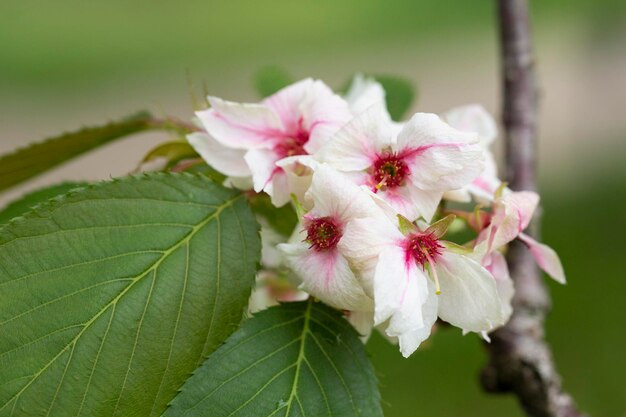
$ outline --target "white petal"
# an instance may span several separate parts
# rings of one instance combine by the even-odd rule
[[[429,295],[422,307],[422,311],[424,326],[417,329],[409,331],[398,336],[401,354],[405,357],[409,357],[419,346],[422,342],[429,338],[433,326],[437,320],[438,304],[438,297],[435,293],[435,289],[434,285],[430,279],[427,279],[428,289]]]
[[[361,270],[374,269],[378,261],[378,255],[387,248],[395,246],[397,242],[402,240],[403,236],[394,224],[389,219],[385,218],[369,218],[355,219],[348,223],[344,230],[342,238],[338,244],[343,254]]]
[[[348,311],[347,319],[350,323],[357,331],[361,337],[361,342],[366,343],[370,336],[374,325],[373,315],[373,311]]]
[[[366,77],[361,74],[356,74],[352,81],[349,89],[345,96],[345,100],[348,102],[350,109],[354,114],[358,114],[366,110],[374,104],[381,104],[385,105],[385,91],[381,84],[372,77]]]
[[[446,124],[437,115],[426,113],[417,113],[406,124],[398,136],[397,150],[401,155],[405,155],[405,160],[411,171],[410,179],[418,188],[445,191],[453,190],[460,188],[474,180],[484,169],[484,151],[477,143],[476,135],[459,131]]]
[[[550,247],[535,240],[529,236],[523,233],[518,236],[528,247],[540,268],[556,281],[562,284],[566,283],[565,273],[558,254]]]
[[[276,207],[281,207],[290,202],[291,200],[291,196],[289,188],[290,183],[286,173],[281,168],[272,175],[271,179],[264,189],[265,192],[270,195],[272,204]]]
[[[241,149],[248,149],[252,147],[270,146],[272,141],[283,128],[282,124],[277,114],[266,106],[258,104],[229,102],[212,96],[208,97],[212,108],[207,110],[195,112],[209,134],[225,146]]]
[[[327,144],[314,155],[318,160],[328,163],[336,169],[342,171],[360,171],[369,168],[380,151],[386,147],[392,146],[395,141],[394,132],[389,122],[384,115],[384,108],[378,105],[374,105],[354,118],[337,132]]]
[[[316,80],[307,88],[306,94],[300,106],[300,110],[303,118],[304,127],[307,129],[310,135],[309,140],[304,146],[306,151],[310,154],[317,152],[345,123],[349,121],[352,116],[347,103],[343,98],[336,94],[325,84],[322,81]]]
[[[209,165],[225,175],[237,177],[246,177],[252,175],[244,158],[245,152],[244,150],[235,149],[224,146],[207,134],[202,132],[195,132],[186,136],[191,145]]]
[[[508,267],[505,258],[501,253],[496,251],[490,254],[483,265],[491,273],[495,280],[498,293],[505,322],[508,321],[513,311],[511,303],[514,293],[514,285],[509,273]]]
[[[414,262],[406,262],[404,251],[400,246],[385,248],[380,254],[374,278],[375,324],[380,324],[389,319],[389,324],[385,332],[390,336],[399,336],[407,332],[416,330],[424,326],[422,307],[428,296],[427,278]]]
[[[313,213],[317,216],[326,216],[331,215],[337,217],[344,225],[353,219],[382,215],[380,210],[363,189],[350,181],[325,164],[320,164],[313,175],[312,183],[306,198],[312,200],[314,205]]]
[[[497,135],[497,129],[495,121],[491,115],[480,105],[476,104],[472,104],[454,108],[450,110],[443,115],[444,120],[453,127],[459,130],[467,132],[473,132],[477,133],[481,141],[485,147],[492,143],[495,139]]]
[[[279,170],[283,169],[276,167],[276,162],[280,159],[278,155],[271,150],[265,149],[252,149],[247,151],[244,157],[247,164],[252,174],[254,189],[256,192],[260,192],[265,189],[271,180],[273,175]]]
[[[439,310],[438,314],[440,318],[460,328],[474,332],[487,331],[504,323],[505,319],[502,312],[499,297],[494,279],[488,271],[477,263],[465,256],[452,253],[447,250],[437,261],[435,267],[437,271],[441,289],[439,297]]]
[[[410,183],[387,191],[379,191],[377,194],[386,201],[400,214],[412,221],[422,216],[428,223],[431,220],[441,200],[443,193],[439,191],[421,190]]]
[[[279,248],[283,253],[288,264],[303,280],[302,289],[333,307],[341,309],[365,311],[373,309],[373,301],[366,295],[344,257],[336,250],[318,251],[314,249],[310,249],[306,243],[280,244]]]

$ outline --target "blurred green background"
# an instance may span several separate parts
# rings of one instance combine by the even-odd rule
[[[57,0],[53,2],[1,0],[0,5],[0,152],[65,130],[122,116],[143,108],[187,118],[192,114],[192,99],[186,79],[190,78],[198,95],[204,82],[212,94],[236,100],[253,100],[252,76],[260,66],[279,65],[299,78],[313,75],[339,87],[355,71],[403,75],[419,86],[419,99],[412,110],[440,112],[457,105],[479,101],[497,116],[499,103],[498,54],[493,1],[441,0],[333,0],[227,0],[219,1]],[[547,324],[547,334],[567,388],[591,416],[626,416],[626,302],[626,279],[621,262],[626,246],[619,238],[626,236],[624,216],[626,181],[626,3],[622,0],[544,0],[532,2],[537,54],[542,88],[540,173],[544,206],[544,240],[560,252],[570,282],[565,288],[550,284],[555,306]],[[513,397],[484,395],[476,381],[486,359],[480,341],[474,336],[462,337],[457,330],[444,329],[408,360],[377,336],[367,345],[380,376],[387,416],[522,416]],[[161,134],[144,134],[85,156],[0,197],[2,204],[27,190],[65,179],[95,179],[124,174],[132,169],[149,146],[165,139]]]

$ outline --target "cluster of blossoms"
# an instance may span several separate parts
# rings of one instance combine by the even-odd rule
[[[204,131],[189,135],[188,140],[209,165],[227,176],[227,185],[268,194],[276,208],[291,203],[298,212],[300,223],[286,243],[267,224],[263,224],[263,268],[257,279],[259,284],[251,300],[251,309],[257,310],[277,301],[291,301],[313,296],[342,311],[364,338],[375,328],[398,343],[403,356],[410,356],[429,335],[438,318],[462,329],[488,338],[488,332],[504,324],[511,314],[512,284],[502,252],[514,238],[525,242],[540,267],[559,282],[566,282],[557,253],[523,233],[539,201],[536,192],[512,192],[497,177],[495,161],[489,149],[497,134],[494,120],[479,106],[459,107],[444,114],[416,113],[407,122],[393,122],[386,109],[384,88],[374,80],[357,76],[346,96],[337,95],[321,81],[306,79],[285,88],[257,104],[241,104],[209,96],[210,109],[195,114]],[[470,242],[447,241],[460,226],[474,232]]]

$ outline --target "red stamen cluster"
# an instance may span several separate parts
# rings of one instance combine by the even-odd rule
[[[413,260],[424,268],[425,264],[429,262],[429,258],[435,263],[442,253],[443,245],[442,246],[436,236],[432,233],[414,233],[406,237],[405,252],[407,260]]]
[[[378,159],[374,162],[372,177],[377,189],[394,188],[403,184],[404,181],[410,173],[408,166],[398,154],[390,152],[386,152],[378,156]]]
[[[334,219],[330,217],[322,217],[305,221],[305,226],[307,233],[306,241],[311,245],[310,247],[318,251],[323,251],[335,248],[342,236],[342,232],[340,227]]]

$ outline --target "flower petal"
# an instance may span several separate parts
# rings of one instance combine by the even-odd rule
[[[417,218],[422,217],[428,222],[432,219],[441,200],[443,194],[441,191],[423,190],[417,188],[411,184],[406,185],[385,191],[379,191],[377,194],[386,201],[400,214],[412,221],[416,220]]]
[[[495,280],[498,293],[505,322],[508,321],[513,311],[511,303],[514,293],[514,285],[509,273],[508,267],[504,256],[499,252],[496,251],[487,256],[482,265],[491,273]]]
[[[225,175],[237,177],[246,177],[252,175],[244,158],[245,151],[237,149],[230,148],[223,145],[218,142],[205,132],[195,132],[187,135],[187,140],[191,145],[209,165]]]
[[[219,142],[228,147],[242,149],[248,149],[252,147],[270,146],[273,139],[284,129],[277,114],[265,105],[257,104],[232,102],[209,96],[208,99],[212,107],[211,109],[196,112],[197,116],[208,133]]]
[[[375,104],[385,104],[385,91],[381,84],[372,77],[366,77],[362,74],[356,74],[352,81],[349,89],[345,96],[345,100],[347,101],[351,111],[355,114],[359,114]],[[390,115],[388,120],[391,120]]]
[[[303,122],[301,110],[301,106],[306,96],[314,81],[310,77],[292,84],[281,89],[272,95],[264,99],[262,104],[271,109],[277,114],[281,121],[284,131],[292,134],[297,132]]]
[[[523,192],[510,192],[494,202],[492,220],[489,228],[488,239],[488,246],[490,251],[497,249],[517,238],[522,231],[528,227],[533,215],[539,201],[539,196],[533,192],[521,191]]]
[[[382,214],[380,210],[365,191],[325,164],[320,164],[313,175],[312,185],[307,193],[306,199],[312,199],[314,206],[312,213],[317,216],[324,216],[331,215],[341,220],[342,224],[346,224],[353,219],[360,218],[381,216]]]
[[[427,279],[428,291],[429,295],[422,307],[422,312],[424,325],[418,329],[409,331],[398,336],[398,339],[401,353],[405,358],[410,356],[420,345],[424,341],[429,338],[434,324],[436,324],[438,307],[438,297],[435,293],[435,289],[434,285],[430,279]]]
[[[528,247],[540,268],[556,281],[562,284],[566,284],[566,279],[563,267],[558,254],[550,247],[535,240],[526,234],[523,233],[518,236]]]
[[[452,253],[448,251],[439,258],[435,267],[437,271],[441,289],[439,297],[439,309],[438,314],[440,318],[462,329],[475,332],[488,331],[500,325],[504,324],[505,320],[502,311],[499,297],[494,279],[488,271],[476,262],[463,255]]]
[[[389,319],[389,324],[385,332],[390,336],[400,336],[407,332],[416,330],[424,326],[422,307],[427,300],[428,294],[427,278],[414,262],[406,262],[404,251],[400,246],[384,248],[380,254],[374,277],[375,323],[377,325],[382,323]]]
[[[395,139],[393,129],[386,117],[384,107],[380,105],[374,105],[354,118],[337,132],[315,155],[318,160],[328,163],[339,171],[361,171],[370,167],[380,150],[393,144]]]
[[[336,94],[325,84],[321,81],[315,80],[309,87],[303,100],[300,106],[300,110],[303,118],[303,126],[309,133],[309,139],[304,148],[310,154],[317,152],[352,116],[347,103],[343,98]]]
[[[484,151],[477,143],[477,135],[456,130],[445,123],[435,114],[423,113],[417,113],[406,124],[398,136],[397,147],[399,154],[403,156],[411,172],[410,179],[417,188],[424,189],[447,191],[457,189],[469,184],[484,170]]]
[[[366,343],[370,336],[374,325],[373,315],[373,311],[347,311],[347,319],[350,324],[355,328],[361,337],[361,342]]]
[[[466,132],[473,132],[477,133],[482,143],[486,147],[494,141],[497,135],[497,129],[495,121],[491,115],[480,105],[476,104],[471,104],[454,108],[443,114],[443,118],[449,125],[459,130]]]
[[[365,311],[373,309],[373,300],[366,295],[345,258],[336,250],[318,251],[310,248],[305,243],[283,244],[278,245],[291,269],[303,279],[302,289],[332,306],[339,309]]]

